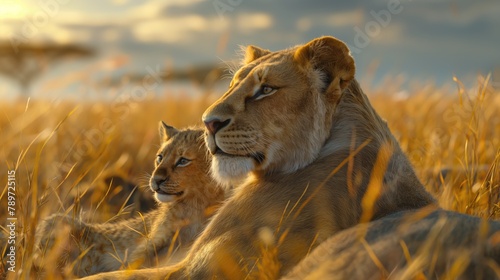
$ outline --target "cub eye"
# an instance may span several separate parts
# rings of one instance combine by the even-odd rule
[[[264,85],[259,88],[259,90],[253,95],[254,100],[258,100],[271,95],[275,93],[277,90],[277,89],[270,86]]]
[[[182,157],[177,161],[176,166],[177,167],[183,167],[189,165],[191,162],[192,161],[183,157]]]
[[[163,157],[160,153],[159,155],[157,155],[156,159],[156,163],[159,163],[157,164],[161,163],[162,159],[163,161]]]

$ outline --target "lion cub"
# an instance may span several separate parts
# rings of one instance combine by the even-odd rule
[[[73,274],[79,277],[131,267],[156,265],[159,259],[164,259],[176,251],[185,251],[204,227],[208,219],[224,198],[224,191],[210,178],[209,171],[210,161],[203,140],[203,131],[199,129],[190,129],[178,130],[161,122],[159,128],[162,144],[155,158],[155,169],[150,179],[150,186],[156,198],[160,203],[158,208],[146,214],[136,218],[113,223],[96,224],[86,223],[78,219],[60,214],[54,215],[43,221],[37,231],[37,240],[40,264],[47,273],[50,266],[54,271],[64,267],[66,275]]]

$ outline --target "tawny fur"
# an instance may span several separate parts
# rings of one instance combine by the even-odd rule
[[[321,37],[305,45],[277,52],[270,52],[254,47],[248,47],[244,66],[236,72],[228,91],[206,111],[203,117],[208,127],[215,119],[218,128],[216,134],[213,124],[206,136],[207,145],[213,156],[212,172],[217,179],[228,183],[249,176],[245,183],[237,187],[234,193],[220,209],[195,243],[186,258],[175,266],[97,275],[95,279],[277,279],[289,272],[310,252],[333,235],[358,224],[379,221],[394,213],[436,206],[433,197],[425,190],[386,124],[373,109],[354,77],[354,63],[345,44],[332,37]],[[255,98],[255,90],[258,86],[275,88],[269,96]]]
[[[283,280],[344,279],[449,279],[500,279],[498,268],[500,261],[500,223],[453,212],[430,208],[423,208],[419,210],[402,211],[368,223],[359,225],[341,232],[321,244],[286,276]]]
[[[65,268],[74,264],[72,273],[80,277],[107,271],[112,271],[125,268],[133,268],[158,265],[166,258],[183,259],[172,253],[185,251],[203,229],[208,219],[224,198],[224,192],[208,174],[210,162],[203,140],[203,131],[199,129],[178,130],[160,123],[160,132],[163,142],[158,152],[164,158],[160,163],[156,162],[152,178],[156,176],[165,176],[166,180],[162,188],[177,192],[183,191],[182,195],[173,197],[171,202],[165,203],[160,202],[157,209],[135,218],[113,223],[96,224],[84,222],[78,218],[57,214],[45,219],[38,228],[38,243],[42,261],[44,255],[59,254],[58,265]],[[192,161],[186,167],[174,167],[181,156]],[[62,237],[60,233],[67,234]]]

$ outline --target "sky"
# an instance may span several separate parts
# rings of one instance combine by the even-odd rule
[[[358,78],[374,73],[373,82],[381,81],[386,77],[402,76],[409,80],[430,81],[438,84],[451,83],[453,75],[464,80],[473,80],[478,73],[485,74],[500,68],[500,0],[471,1],[467,0],[373,0],[369,1],[295,0],[170,0],[166,1],[126,0],[78,1],[74,0],[0,0],[0,40],[9,42],[13,45],[26,42],[76,43],[95,48],[100,54],[92,60],[61,64],[49,70],[36,85],[41,87],[67,73],[91,68],[104,75],[118,75],[123,72],[146,73],[148,68],[169,67],[180,68],[237,59],[240,46],[251,44],[272,50],[277,50],[304,43],[321,35],[332,35],[347,43],[356,61]],[[7,80],[1,79],[0,91],[10,90]]]

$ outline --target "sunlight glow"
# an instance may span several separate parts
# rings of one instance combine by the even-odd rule
[[[32,8],[26,1],[4,0],[0,2],[0,18],[4,20],[21,20],[25,18],[29,13],[29,11],[33,9]]]

